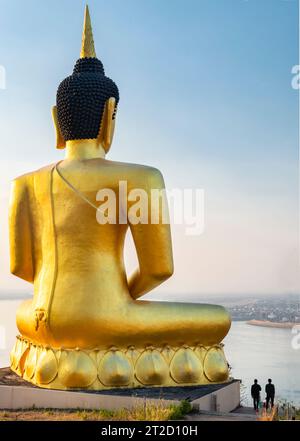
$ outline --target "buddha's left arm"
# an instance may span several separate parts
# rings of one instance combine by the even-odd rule
[[[28,196],[25,177],[21,177],[13,180],[10,198],[9,213],[9,230],[10,252],[10,269],[11,273],[29,282],[33,282],[34,278],[32,247],[32,238],[30,220],[30,216],[28,200]]]
[[[148,197],[148,224],[141,223],[135,224],[129,218],[129,223],[136,249],[139,263],[139,267],[133,274],[129,280],[129,289],[131,296],[135,299],[139,298],[159,285],[170,277],[173,273],[173,264],[172,245],[167,202],[164,192],[165,187],[163,178],[160,172],[153,168],[145,177],[146,184],[144,189]],[[156,190],[159,195],[160,207],[155,203],[155,199],[151,201],[151,196],[152,190]]]

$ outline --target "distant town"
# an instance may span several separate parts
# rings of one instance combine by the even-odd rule
[[[275,323],[300,323],[300,297],[296,295],[286,295],[288,296],[272,297],[265,297],[265,298],[249,300],[249,302],[236,303],[226,307],[231,315],[233,321],[250,321],[254,320],[261,321],[267,321]]]

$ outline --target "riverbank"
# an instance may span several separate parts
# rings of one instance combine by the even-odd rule
[[[274,328],[291,329],[297,326],[298,326],[300,330],[300,323],[288,322],[280,323],[282,322],[275,322],[259,320],[250,320],[246,322],[246,323],[253,326],[257,326]]]

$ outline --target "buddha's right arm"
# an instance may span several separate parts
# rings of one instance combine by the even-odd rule
[[[151,223],[151,210],[155,211],[154,206],[150,207],[151,195],[151,189],[164,190],[164,182],[162,176],[159,171],[155,169],[151,169],[151,174],[146,177],[147,186],[144,188],[149,197],[148,218],[148,223],[144,224],[140,223],[136,224],[129,222],[130,227],[137,253],[139,263],[139,267],[131,276],[128,283],[131,296],[135,299],[139,298],[159,285],[170,277],[173,273],[172,243],[169,223],[164,223],[163,211],[159,210],[157,217],[158,223]],[[164,206],[167,211],[167,205]]]
[[[26,179],[24,176],[14,180],[12,185],[9,208],[9,231],[10,253],[10,269],[11,273],[29,282],[33,282],[34,278],[33,260],[32,251],[32,237],[30,221],[30,217],[28,199],[28,195],[26,185]]]
[[[151,273],[151,271],[143,273],[138,269],[133,273],[129,281],[129,290],[130,294],[133,299],[137,299],[141,297],[145,294],[158,286],[170,277],[173,273],[173,269],[169,268],[171,269],[161,270],[156,273]]]

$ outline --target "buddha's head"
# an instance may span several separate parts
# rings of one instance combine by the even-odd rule
[[[82,44],[80,56],[74,67],[73,74],[62,81],[58,88],[56,106],[53,107],[52,112],[57,137],[56,148],[64,148],[67,141],[89,139],[97,139],[100,147],[101,146],[107,153],[111,145],[113,139],[117,106],[119,99],[119,94],[117,86],[110,78],[106,77],[102,63],[96,56],[89,12],[88,8],[86,5],[82,40]]]

